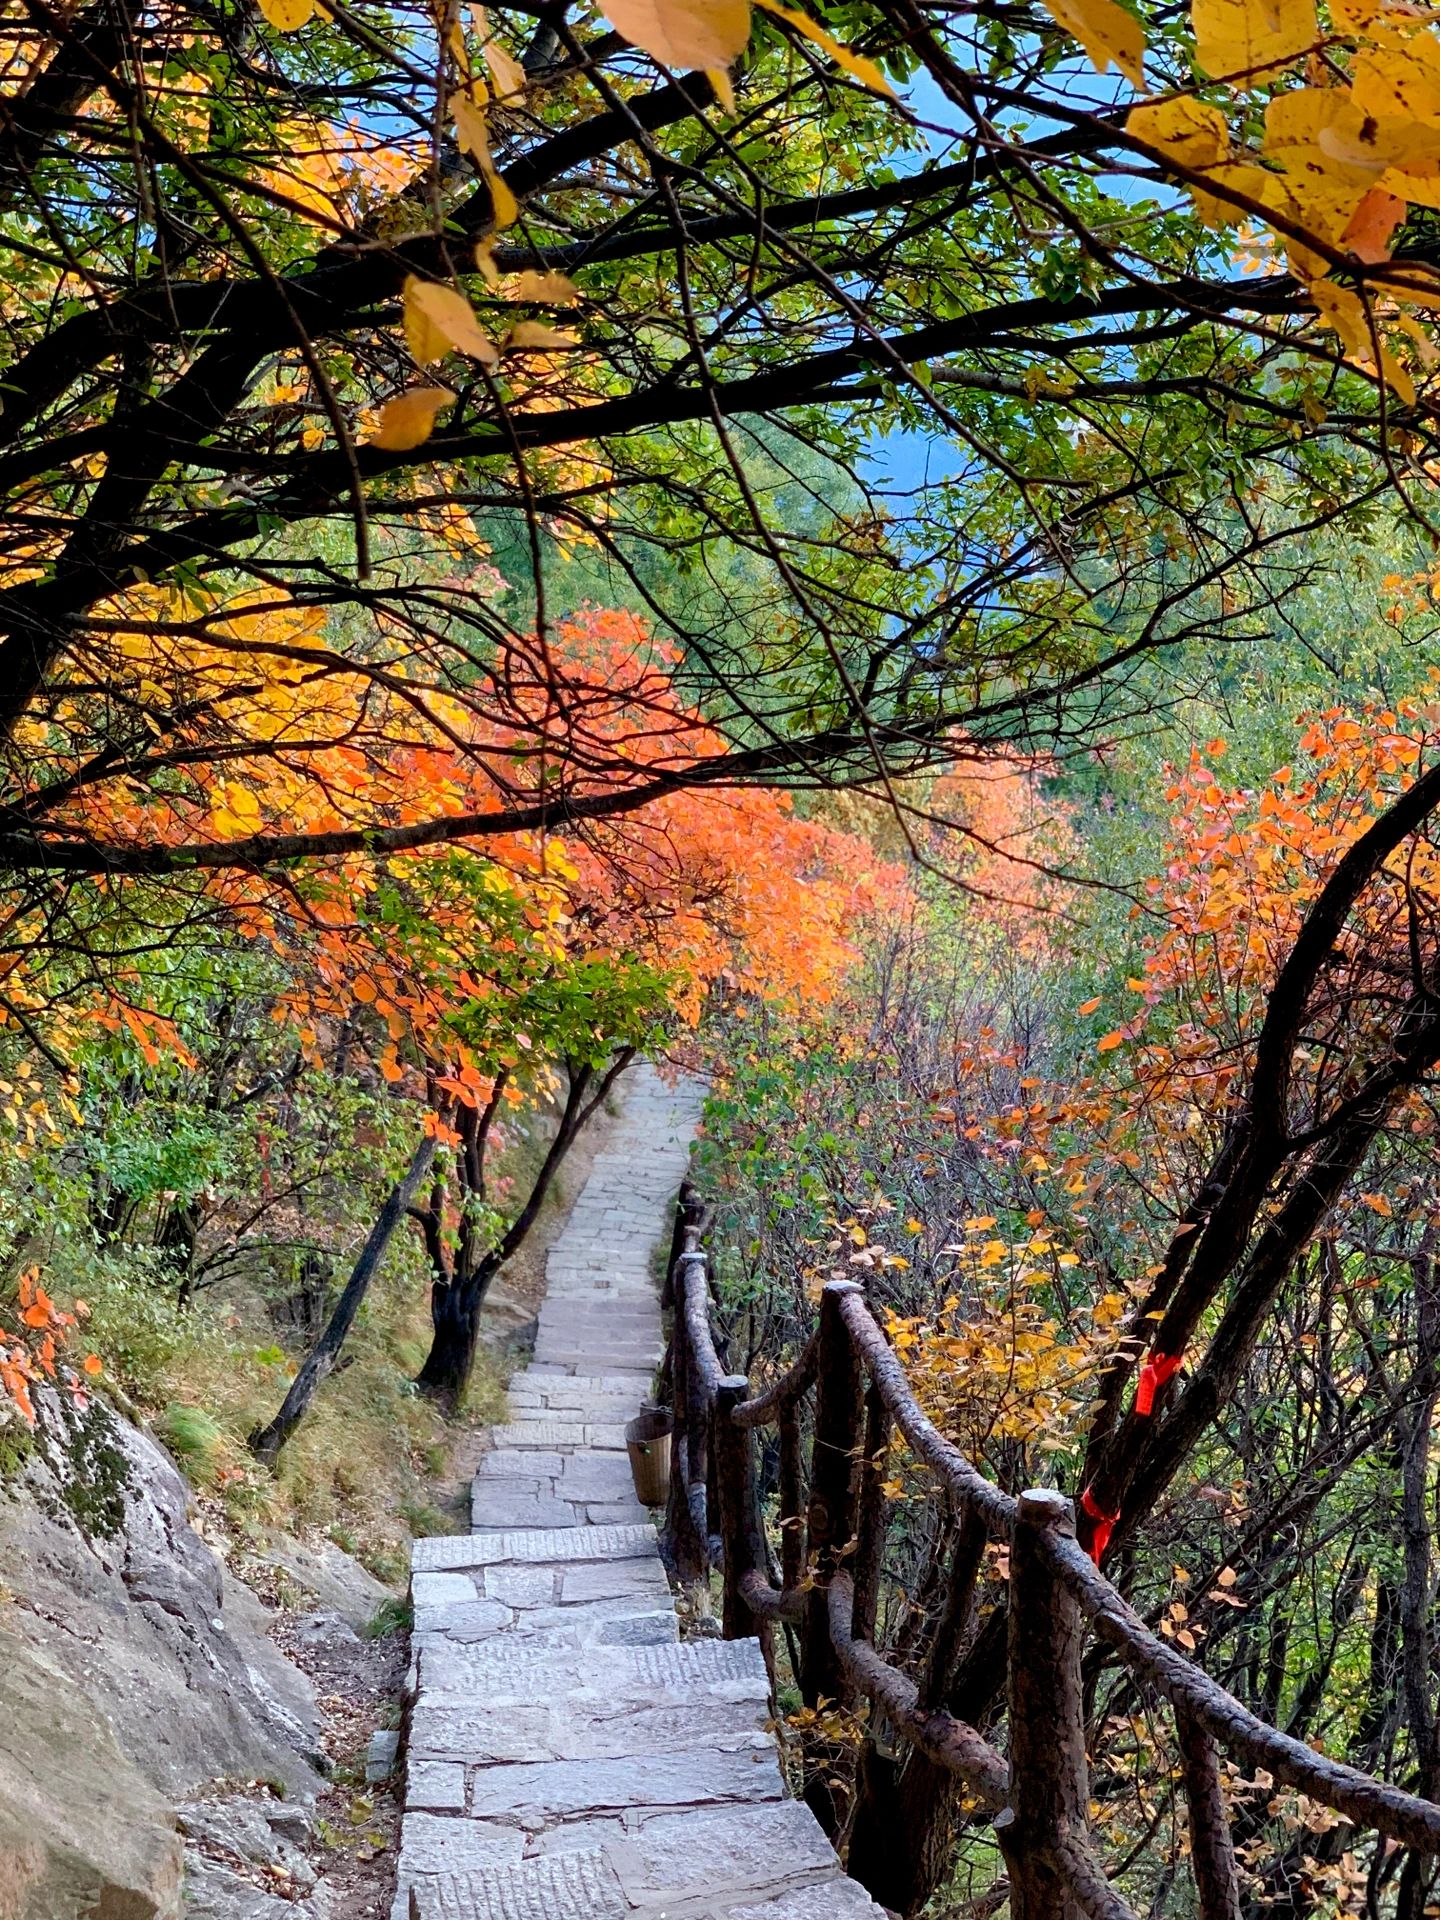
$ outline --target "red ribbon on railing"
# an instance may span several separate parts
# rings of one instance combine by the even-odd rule
[[[1100,1506],[1091,1489],[1087,1487],[1081,1492],[1081,1507],[1094,1523],[1092,1539],[1089,1550],[1090,1556],[1098,1568],[1120,1516],[1119,1509],[1109,1513]]]
[[[1184,1360],[1184,1354],[1165,1354],[1156,1352],[1145,1364],[1138,1375],[1134,1408],[1135,1414],[1147,1417],[1152,1415],[1156,1393],[1180,1370]]]

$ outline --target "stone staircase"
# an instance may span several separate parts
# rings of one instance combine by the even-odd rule
[[[634,1498],[622,1429],[647,1397],[663,1347],[654,1265],[701,1107],[694,1084],[668,1089],[648,1065],[626,1075],[623,1114],[549,1257],[534,1364],[509,1389],[513,1422],[497,1430],[474,1481],[471,1534],[417,1541],[413,1553],[414,1657],[404,1819],[394,1920],[879,1920],[879,1911],[841,1871],[834,1852],[806,1806],[786,1797],[770,1732],[767,1678],[757,1641],[681,1640],[650,1517]]]

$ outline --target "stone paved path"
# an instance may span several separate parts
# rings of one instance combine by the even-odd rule
[[[668,1090],[648,1065],[630,1072],[623,1113],[550,1255],[534,1364],[511,1385],[512,1424],[499,1429],[474,1481],[472,1534],[417,1541],[413,1556],[415,1699],[409,1735],[406,1803],[395,1920],[879,1920],[879,1911],[848,1878],[807,1807],[785,1797],[768,1719],[767,1681],[757,1642],[681,1641],[649,1514],[634,1501],[622,1429],[648,1395],[662,1343],[653,1254],[667,1234],[700,1105],[694,1086]]]

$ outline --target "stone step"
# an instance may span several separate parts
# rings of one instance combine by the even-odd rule
[[[412,1716],[408,1747],[410,1761],[463,1759],[473,1765],[650,1757],[658,1750],[701,1740],[717,1750],[773,1752],[772,1736],[759,1724],[755,1703],[711,1699],[677,1706],[638,1700],[623,1708],[580,1692],[505,1706],[430,1692]]]
[[[495,1709],[577,1697],[623,1704],[683,1705],[712,1700],[747,1702],[762,1721],[768,1699],[768,1680],[757,1640],[726,1642],[708,1640],[620,1646],[594,1645],[578,1648],[528,1641],[522,1646],[509,1636],[456,1649],[426,1689],[438,1699],[478,1696]]]
[[[491,1536],[474,1535],[430,1536],[413,1542],[411,1555],[413,1571],[448,1570],[506,1564],[527,1564],[609,1560],[642,1557],[658,1558],[658,1543],[653,1527],[639,1525],[588,1529],[580,1536],[546,1530],[513,1530]]]
[[[881,1910],[840,1874],[833,1850],[808,1809],[796,1801],[780,1801],[758,1806],[654,1811],[608,1845],[580,1844],[517,1859],[493,1854],[472,1868],[417,1875],[413,1882],[420,1920],[659,1920],[681,1905],[690,1920],[881,1920]],[[489,1823],[440,1817],[434,1826],[488,1827]],[[440,1856],[444,1836],[428,1837],[427,1859]],[[394,1909],[401,1920],[408,1920],[409,1902],[403,1892]]]

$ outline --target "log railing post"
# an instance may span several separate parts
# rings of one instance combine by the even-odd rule
[[[866,1395],[863,1452],[860,1464],[856,1549],[853,1572],[855,1599],[852,1631],[856,1638],[874,1642],[887,1531],[888,1503],[884,1490],[890,1441],[890,1416],[878,1388],[872,1384]]]
[[[1033,1489],[1019,1495],[1011,1543],[1008,1606],[1008,1704],[1010,1804],[995,1820],[995,1831],[1007,1864],[1011,1920],[1081,1920],[1081,1909],[1070,1892],[1059,1860],[1077,1843],[1083,1845],[1088,1827],[1088,1779],[1081,1670],[1083,1619],[1077,1602],[1057,1577],[1045,1548],[1046,1533],[1074,1533],[1073,1507],[1062,1494]]]
[[[747,1572],[768,1572],[759,1526],[753,1431],[734,1422],[733,1411],[748,1395],[748,1381],[744,1375],[725,1375],[718,1381],[713,1406],[712,1456],[718,1496],[720,1532],[723,1545],[722,1633],[725,1639],[746,1638],[756,1632],[756,1619],[742,1595],[741,1584]]]
[[[698,1322],[703,1322],[709,1311],[708,1288],[704,1255],[698,1250],[693,1229],[687,1236],[687,1247],[676,1267],[676,1315],[685,1322],[686,1364],[685,1419],[682,1452],[692,1534],[703,1571],[710,1570],[709,1408],[712,1374],[707,1374],[696,1346]]]
[[[672,1413],[671,1474],[665,1528],[677,1578],[687,1586],[702,1580],[709,1566],[705,1537],[697,1526],[691,1494],[692,1420],[695,1416],[697,1396],[694,1385],[696,1369],[691,1355],[685,1306],[685,1290],[698,1264],[698,1256],[686,1250],[687,1231],[677,1233],[681,1249],[671,1266],[668,1291],[673,1310],[670,1356],[670,1382]],[[703,1436],[699,1454],[703,1460]]]
[[[803,1576],[805,1555],[805,1523],[803,1481],[803,1455],[800,1418],[800,1403],[798,1398],[782,1403],[779,1413],[778,1519],[781,1537],[780,1555],[782,1588],[788,1593],[796,1592]]]
[[[1241,1904],[1239,1877],[1220,1778],[1219,1753],[1212,1736],[1182,1709],[1176,1708],[1176,1725],[1189,1820],[1191,1861],[1201,1920],[1240,1920]]]
[[[861,1291],[848,1282],[830,1282],[823,1290],[820,1311],[813,1449],[807,1517],[807,1555],[813,1587],[808,1597],[802,1648],[801,1692],[807,1705],[814,1707],[821,1698],[839,1702],[847,1692],[843,1671],[830,1634],[827,1593],[830,1577],[840,1566],[854,1534],[861,1405],[861,1366],[839,1311],[843,1294]]]
[[[675,1278],[679,1260],[686,1247],[687,1228],[699,1225],[703,1206],[696,1190],[688,1180],[682,1182],[677,1198],[671,1244],[662,1287],[662,1310],[669,1311],[675,1306]]]

